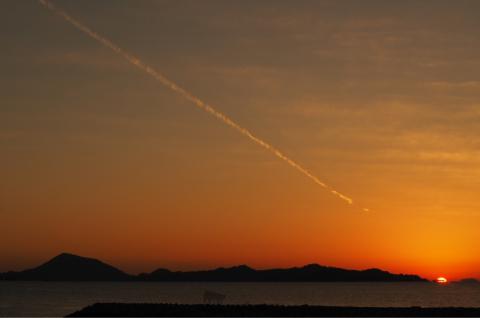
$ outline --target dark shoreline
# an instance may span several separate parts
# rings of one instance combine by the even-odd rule
[[[307,316],[314,317],[480,317],[480,308],[444,307],[439,308],[421,307],[350,307],[316,306],[305,305],[299,306],[267,305],[239,305],[169,304],[97,303],[69,315],[69,317],[165,317],[284,317],[303,317]]]

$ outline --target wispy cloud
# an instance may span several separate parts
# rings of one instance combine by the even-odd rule
[[[477,90],[480,89],[480,81],[460,81],[456,82],[452,81],[432,81],[434,82],[427,83],[427,85],[433,88],[442,89],[447,89],[451,90],[456,89],[473,89]]]
[[[41,64],[58,65],[70,65],[90,68],[95,69],[124,70],[129,69],[128,65],[121,60],[116,58],[112,58],[108,53],[101,49],[83,49],[79,51],[69,50],[45,50],[34,56],[34,62]]]

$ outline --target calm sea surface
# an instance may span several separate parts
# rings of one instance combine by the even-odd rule
[[[307,304],[345,306],[435,306],[442,307],[451,306],[480,307],[480,285],[453,285],[441,286],[430,283],[158,283],[118,282],[112,283],[84,282],[78,283],[60,282],[56,283],[36,282],[0,282],[0,316],[63,316],[95,302],[159,302],[182,303],[201,303],[203,290],[216,291],[227,295],[226,303],[245,304],[265,303],[276,304]]]

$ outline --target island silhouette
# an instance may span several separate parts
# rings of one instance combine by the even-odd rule
[[[150,273],[144,273],[137,275],[129,274],[99,260],[75,255],[68,253],[63,253],[37,267],[21,271],[12,271],[0,274],[0,280],[21,281],[157,281],[180,282],[196,281],[215,282],[368,282],[427,282],[429,281],[417,275],[395,274],[375,268],[363,270],[354,270],[311,264],[300,267],[256,270],[246,265],[230,267],[226,268],[222,267],[210,270],[186,271],[173,271],[166,269],[158,269]]]

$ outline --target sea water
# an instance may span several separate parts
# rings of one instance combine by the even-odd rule
[[[299,305],[303,304],[337,306],[409,307],[413,306],[432,307],[480,307],[480,284],[466,285],[455,284],[441,285],[430,283],[407,282],[395,283],[256,283],[227,283],[147,282],[4,282],[0,283],[0,316],[64,316],[91,304],[98,302],[187,303],[185,304],[201,303],[203,292],[209,290],[227,295],[225,303],[240,304],[272,304]]]

